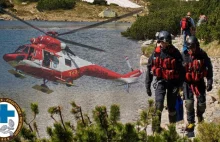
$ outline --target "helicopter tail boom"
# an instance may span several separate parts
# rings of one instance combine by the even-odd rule
[[[120,74],[103,67],[96,65],[89,65],[91,66],[87,66],[80,71],[82,71],[84,75],[96,77],[104,79],[111,79],[113,80],[122,82],[127,83],[132,83],[136,82],[138,78],[142,73],[140,70],[134,70],[128,73],[124,74]]]
[[[133,71],[123,75],[122,77],[117,80],[130,84],[131,83],[137,82],[138,78],[142,73],[140,70],[135,70]]]

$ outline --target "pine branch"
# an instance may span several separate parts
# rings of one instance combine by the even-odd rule
[[[65,130],[66,131],[67,131],[65,126],[64,123],[62,115],[60,106],[57,107],[61,121],[62,124]]]

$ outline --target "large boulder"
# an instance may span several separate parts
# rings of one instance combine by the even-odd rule
[[[117,17],[117,13],[112,10],[108,8],[107,9],[101,12],[98,16],[102,18],[110,18]]]
[[[14,5],[12,1],[13,0],[0,0],[0,6],[4,8],[7,8],[14,7]]]

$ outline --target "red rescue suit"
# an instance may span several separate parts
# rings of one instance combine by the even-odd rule
[[[183,84],[183,92],[185,100],[185,104],[187,116],[187,119],[188,123],[195,123],[195,116],[194,101],[195,95],[197,100],[197,105],[196,114],[198,118],[202,118],[203,113],[205,112],[206,106],[206,86],[204,78],[207,78],[207,85],[212,84],[213,80],[213,70],[211,61],[206,52],[201,49],[202,48],[197,47],[196,51],[193,55],[188,52],[183,52],[182,54],[183,60],[183,64],[185,67],[186,76],[185,74],[185,80]]]
[[[154,58],[153,59],[151,68],[152,74],[158,78],[163,78],[161,79],[169,80],[178,79],[179,77],[179,73],[176,69],[176,59],[172,57],[166,56],[168,57],[161,57],[160,54],[160,47],[157,47],[155,50]]]
[[[155,102],[156,110],[162,111],[164,107],[163,103],[166,95],[167,99],[167,103],[168,113],[170,123],[175,123],[176,121],[176,110],[175,106],[176,104],[176,100],[179,88],[182,84],[184,79],[184,69],[182,65],[183,60],[181,54],[177,48],[176,48],[171,44],[164,48],[160,47],[156,47],[155,50],[151,56],[148,61],[146,76],[146,90],[150,90],[152,79],[153,81],[153,76],[156,77],[154,82],[153,85],[155,93]],[[159,121],[161,121],[161,115],[157,115],[159,116]]]
[[[190,85],[190,86],[195,96],[196,94],[196,96],[200,95],[200,93],[198,89],[197,83],[204,79],[204,77],[207,77],[207,68],[206,68],[204,59],[198,60],[199,59],[196,59],[192,60],[192,61],[185,64],[185,69],[186,73],[185,77],[186,81],[187,82],[192,85]]]
[[[204,59],[200,60],[194,59],[194,60],[188,63],[187,62],[185,66],[186,74],[186,81],[190,83],[192,82],[195,83],[199,81],[205,77],[207,76],[207,69],[205,65],[204,64]]]

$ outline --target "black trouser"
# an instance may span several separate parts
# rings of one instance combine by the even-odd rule
[[[161,80],[157,82],[157,85],[155,89],[155,100],[156,110],[162,111],[164,107],[164,101],[166,93],[167,93],[167,104],[169,116],[169,122],[171,123],[175,123],[176,121],[176,111],[175,107],[177,95],[179,90],[179,88],[175,85],[169,82],[163,81],[165,80]],[[159,116],[159,120],[161,123],[161,113]]]
[[[184,82],[183,85],[183,90],[185,101],[185,105],[187,113],[187,117],[188,123],[195,123],[195,117],[194,100],[194,93],[193,93],[191,88],[191,84],[189,83]],[[196,85],[200,93],[200,95],[196,97],[197,99],[197,115],[198,117],[202,117],[203,113],[205,112],[206,106],[206,89],[204,80],[203,80],[196,84]]]

